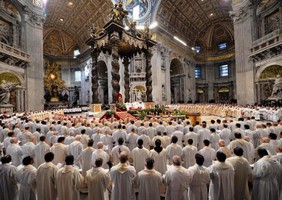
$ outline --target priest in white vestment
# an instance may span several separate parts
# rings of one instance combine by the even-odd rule
[[[101,158],[103,161],[103,165],[101,166],[105,169],[108,169],[109,168],[107,163],[108,163],[110,158],[109,157],[108,153],[102,149],[104,149],[104,146],[102,142],[98,142],[97,145],[97,150],[95,150],[92,154],[91,160],[92,164],[92,166],[94,166],[96,159]]]
[[[74,157],[71,155],[65,157],[65,163],[66,164],[63,168],[59,169],[57,175],[57,184],[58,200],[79,200],[80,198],[80,194],[79,190],[83,185],[84,179],[83,177],[78,170],[74,166],[73,168],[74,161]]]
[[[211,179],[209,191],[209,200],[234,200],[234,171],[233,167],[229,163],[225,162],[226,158],[226,155],[222,152],[218,151],[216,154],[217,160],[211,167],[210,165],[210,177]]]
[[[204,127],[197,132],[199,136],[198,145],[198,149],[202,149],[204,147],[204,143],[202,142],[205,140],[209,140],[210,142],[211,134],[210,130],[206,128],[206,124],[204,123],[203,122],[202,127]]]
[[[85,181],[86,185],[87,183],[88,191],[88,199],[91,200],[109,200],[109,194],[108,189],[110,185],[110,175],[107,170],[102,167],[103,163],[103,159],[101,158],[98,158],[94,161],[95,165],[96,166],[86,172]]]
[[[45,162],[38,167],[36,176],[37,190],[37,198],[41,200],[54,200],[57,198],[56,181],[56,177],[58,169],[57,166],[52,163],[53,158],[54,160],[54,155],[52,152],[48,152],[44,157],[46,162]]]
[[[231,134],[231,130],[229,129],[227,124],[224,124],[223,126],[224,128],[220,131],[219,135],[220,139],[224,140],[226,146],[229,145],[230,141]]]
[[[172,162],[172,160],[173,156],[177,156],[181,157],[182,155],[182,146],[181,146],[178,144],[177,143],[178,139],[177,136],[172,136],[171,142],[173,142],[169,145],[168,145],[166,149],[168,158],[168,162],[171,166]]]
[[[138,173],[142,170],[144,169],[146,159],[149,157],[149,150],[143,147],[143,141],[142,139],[138,139],[138,147],[134,148],[131,153],[131,157],[133,160],[133,165],[136,171],[136,173]]]
[[[235,140],[231,141],[229,145],[228,146],[228,147],[232,155],[233,153],[233,151],[235,147],[241,147],[243,150],[243,155],[247,160],[249,157],[249,152],[247,141],[245,141],[242,137],[241,133],[237,132],[235,132],[234,137],[235,135]]]
[[[260,158],[254,165],[253,172],[253,181],[252,200],[270,200],[279,199],[279,182],[278,178],[281,177],[281,170],[282,172],[281,165],[275,159],[268,155],[268,153],[266,149],[259,148],[258,150],[258,154]]]
[[[137,148],[137,140],[138,136],[135,132],[135,129],[132,129],[130,133],[128,133],[127,138],[127,145],[131,152],[136,146]]]
[[[191,181],[188,192],[189,200],[207,200],[208,198],[208,194],[207,187],[210,181],[209,169],[203,166],[204,161],[204,157],[200,154],[198,152],[195,156],[196,164],[189,168],[188,170],[190,173],[191,177]]]
[[[81,136],[79,135],[78,134],[75,138],[77,139],[69,145],[68,146],[68,155],[73,155],[75,160],[75,163],[74,164],[80,167],[81,167],[81,163],[79,159],[78,159],[83,149],[83,144],[79,141],[81,140]]]
[[[188,169],[185,168],[181,166],[181,159],[179,156],[175,156],[172,158],[173,166],[166,172],[164,180],[167,187],[166,196],[166,200],[188,200],[188,188],[190,184],[191,180],[191,176],[188,170]]]
[[[87,171],[93,166],[92,163],[92,153],[96,150],[93,147],[94,141],[91,139],[89,139],[88,143],[88,147],[85,148],[81,153],[78,159],[82,164],[82,175],[85,177]]]
[[[16,166],[16,167],[20,165],[22,160],[22,155],[23,155],[21,147],[18,144],[18,139],[16,138],[12,138],[10,142],[11,143],[6,150],[6,155],[10,155],[12,159],[12,165]]]
[[[43,136],[40,136],[39,140],[40,140],[38,144],[35,147],[35,151],[34,149],[35,155],[35,167],[37,167],[44,163],[45,162],[44,157],[46,153],[50,152],[50,146],[44,141],[46,141],[46,137],[42,135]]]
[[[117,145],[112,149],[111,154],[113,162],[113,165],[117,165],[119,162],[119,156],[122,151],[126,151],[129,155],[130,153],[130,152],[129,148],[124,145],[123,146],[124,140],[122,137],[118,139],[118,145]]]
[[[35,137],[30,137],[26,143],[20,148],[22,148],[22,152],[23,152],[22,158],[29,156],[33,158],[35,157],[35,149],[36,145],[35,144],[35,139],[36,141]]]
[[[216,156],[216,151],[209,146],[210,144],[211,143],[207,140],[204,140],[203,142],[205,146],[205,147],[202,148],[199,152],[202,156],[203,154],[204,160],[204,164],[202,164],[206,167],[208,167],[212,165],[212,161],[215,160]]]
[[[54,153],[55,156],[53,162],[56,166],[59,163],[64,163],[65,158],[67,155],[68,150],[68,146],[64,144],[64,139],[66,138],[62,137],[59,137],[58,139],[58,143],[56,143],[51,147],[50,151]]]
[[[197,133],[194,132],[194,128],[193,127],[189,127],[189,132],[187,132],[184,136],[184,142],[186,146],[188,143],[188,139],[192,139],[193,141],[193,147],[194,145],[197,149],[198,145],[198,137]]]
[[[18,193],[18,189],[16,177],[17,170],[16,167],[10,164],[12,160],[10,155],[7,155],[1,158],[0,173],[0,199],[7,200],[16,200],[17,198]]]
[[[184,161],[183,166],[188,169],[189,167],[194,165],[195,163],[195,156],[197,152],[197,146],[196,148],[193,144],[193,140],[192,139],[188,139],[188,143],[182,150],[182,157]]]
[[[150,158],[146,159],[145,169],[139,172],[135,179],[135,184],[138,189],[138,200],[160,200],[160,192],[162,184],[162,175],[154,169],[154,159]]]
[[[134,187],[134,181],[136,174],[134,167],[129,165],[128,160],[128,153],[124,151],[122,152],[121,152],[119,157],[120,161],[121,162],[112,167],[110,173],[112,181],[112,187],[111,200],[135,200]]]
[[[155,146],[154,149],[150,150],[149,156],[155,160],[155,170],[156,170],[162,174],[162,175],[166,173],[167,169],[167,151],[163,148],[161,144],[161,140],[159,139],[158,138],[155,142]]]
[[[37,171],[35,167],[31,165],[34,163],[32,162],[34,162],[32,157],[28,156],[24,158],[22,164],[23,162],[24,167],[17,172],[17,181],[18,181],[20,185],[19,196],[19,200],[36,200],[36,175]]]
[[[234,199],[249,199],[249,197],[248,180],[251,180],[252,176],[252,170],[249,163],[247,159],[243,157],[243,149],[240,147],[236,147],[234,150],[234,152],[235,156],[227,159],[226,162],[232,165],[234,169]]]

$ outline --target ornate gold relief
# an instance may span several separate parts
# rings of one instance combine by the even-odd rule
[[[19,79],[16,75],[12,74],[13,73],[3,72],[5,73],[0,73],[0,83],[2,83],[4,81],[9,83],[13,83],[17,85],[21,85],[21,83]]]
[[[53,56],[73,56],[73,52],[78,46],[74,38],[67,33],[61,30],[51,29],[46,28],[45,30],[44,28],[44,44],[43,48],[44,54],[50,55]]]
[[[277,75],[280,75],[282,78],[282,66],[276,65],[272,65],[274,66],[270,66],[265,69],[261,74],[259,79],[260,81],[272,79],[276,79]]]
[[[45,61],[45,73],[44,82],[45,94],[45,98],[47,102],[50,101],[54,102],[59,101],[59,96],[61,92],[62,91],[67,89],[66,85],[65,87],[65,83],[61,78],[61,70],[59,65],[55,63],[51,63],[47,61]]]

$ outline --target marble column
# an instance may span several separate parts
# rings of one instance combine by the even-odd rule
[[[112,49],[112,63],[111,61],[112,67],[112,72],[111,70],[112,78],[112,82],[111,80],[112,88],[112,99],[113,103],[116,103],[117,101],[117,94],[119,93],[120,89],[119,81],[120,81],[119,69],[120,69],[119,63],[119,59],[118,48],[117,46],[113,46]]]
[[[252,30],[253,14],[251,2],[248,0],[238,0],[233,2],[232,6],[233,10],[231,13],[231,17],[233,18],[234,24],[234,35],[235,47],[236,69],[236,86],[237,91],[236,92],[237,96],[238,104],[251,104],[255,103],[255,98],[254,69],[253,62],[248,58],[250,48],[252,47],[252,40],[253,32]]]
[[[99,102],[98,93],[98,85],[99,87],[98,80],[98,58],[100,51],[96,48],[91,52],[92,62],[92,70],[91,72],[92,76],[91,80],[92,82],[92,103],[101,103]]]
[[[165,69],[166,69],[165,76],[166,82],[165,86],[166,90],[166,103],[169,104],[171,103],[171,85],[170,70],[170,66],[171,60],[169,56],[170,54],[170,52],[166,52],[164,61]]]
[[[146,90],[147,102],[151,102],[153,101],[152,90],[152,72],[151,68],[152,68],[151,62],[152,54],[150,50],[147,50],[147,52],[145,52],[146,66]]]
[[[27,52],[30,56],[30,61],[29,65],[26,69],[26,105],[25,110],[31,111],[42,110],[44,107],[44,82],[43,84],[44,76],[44,72],[43,49],[43,15],[41,9],[30,5],[26,5],[25,10],[21,24],[22,26],[22,50]]]
[[[125,93],[124,93],[125,95],[124,102],[130,102],[130,98],[129,91],[130,93],[129,80],[129,67],[128,69],[130,62],[130,61],[128,57],[124,57],[123,59],[124,71],[124,85]]]

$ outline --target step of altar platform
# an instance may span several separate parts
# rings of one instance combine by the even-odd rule
[[[127,112],[116,112],[116,114],[119,118],[120,119],[124,121],[125,120],[128,118],[130,120],[135,120],[136,118],[132,115]]]

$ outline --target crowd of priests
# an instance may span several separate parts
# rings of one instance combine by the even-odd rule
[[[43,120],[31,119],[28,114],[1,121],[0,134],[1,153],[0,176],[0,200],[31,200],[35,199],[44,200],[79,200],[82,192],[88,193],[88,200],[158,200],[162,199],[171,200],[263,200],[282,200],[282,123],[279,119],[275,122],[257,121],[255,116],[229,120],[217,117],[213,120],[198,122],[191,124],[188,118],[182,120],[155,118],[140,120],[127,120],[123,121],[114,119],[101,121],[92,118],[79,116],[71,116],[49,117]]]

